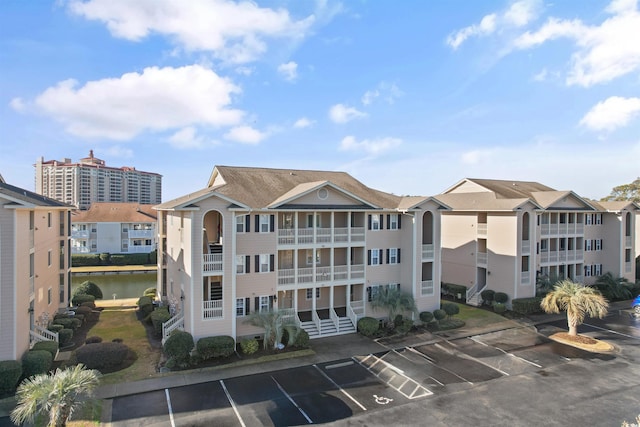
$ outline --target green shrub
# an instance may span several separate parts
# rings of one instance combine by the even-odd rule
[[[62,325],[64,328],[69,329],[73,329],[73,319],[71,318],[57,318],[53,320],[53,324]]]
[[[58,332],[59,342],[59,346],[64,346],[70,343],[73,336],[73,331],[72,329],[64,328]]]
[[[148,264],[149,260],[149,255],[146,253],[134,253],[132,254],[112,254],[110,257],[110,263],[113,265],[120,265],[118,266],[127,265],[141,265]]]
[[[39,350],[43,350],[47,351],[51,354],[54,359],[57,354],[58,350],[58,342],[54,341],[40,341],[35,343],[31,349],[32,351]]]
[[[95,303],[95,298],[93,295],[81,294],[77,294],[79,295],[74,295],[72,299],[72,304],[75,306],[79,306],[84,303],[87,302]]]
[[[379,322],[377,319],[370,317],[364,317],[359,319],[357,323],[357,328],[359,332],[365,336],[370,337],[374,335],[378,331],[379,327]]]
[[[95,302],[93,301],[87,301],[79,304],[80,307],[88,307],[93,310],[94,309],[96,308]]]
[[[84,315],[85,317],[90,316],[93,312],[92,308],[85,306],[80,306],[75,309],[76,315],[76,317],[80,315]]]
[[[436,321],[440,321],[446,318],[447,316],[447,314],[445,310],[441,309],[438,309],[433,312],[434,317]]]
[[[192,335],[185,331],[175,329],[167,339],[163,347],[163,351],[171,361],[170,366],[176,366],[184,368],[189,366],[190,358],[190,353],[194,347],[194,341]]]
[[[428,311],[424,311],[426,312],[420,312],[419,316],[421,321],[425,323],[429,323],[433,321],[434,319],[433,313]]]
[[[98,254],[71,254],[71,263],[73,267],[88,266],[101,266],[100,258]]]
[[[506,306],[504,303],[496,302],[493,305],[493,309],[495,313],[499,313],[500,314],[505,312],[506,310]]]
[[[396,323],[395,325],[396,327],[396,331],[401,334],[407,334],[413,327],[413,322],[411,319],[405,318],[400,323]]]
[[[296,336],[293,345],[293,347],[300,348],[305,348],[309,347],[310,337],[309,339],[309,335],[306,330],[301,329]]]
[[[72,323],[72,327],[75,331],[76,330],[82,326],[82,320],[78,318],[74,317],[72,318],[71,319]]]
[[[75,350],[75,358],[77,362],[85,365],[87,369],[96,369],[100,371],[108,371],[121,366],[131,351],[127,345],[115,342],[101,342],[83,346]]]
[[[441,305],[442,308],[445,312],[449,318],[459,313],[460,310],[458,305],[454,303],[447,302],[443,302]]]
[[[512,311],[525,315],[538,313],[542,312],[540,305],[543,298],[541,297],[532,297],[528,298],[519,298],[512,300]]]
[[[448,283],[441,283],[441,293],[457,298],[459,293],[462,299],[466,298],[467,287],[463,285],[460,285]]]
[[[495,293],[495,291],[488,289],[481,291],[481,296],[484,305],[491,305],[494,299]]]
[[[235,341],[231,336],[224,336],[205,337],[198,340],[196,344],[196,350],[203,360],[220,357],[227,357],[233,354],[235,350]]]
[[[145,289],[143,293],[143,296],[147,296],[153,299],[155,299],[157,295],[157,290],[155,287],[152,287]]]
[[[84,281],[78,286],[74,292],[73,296],[80,295],[93,295],[97,299],[102,299],[103,295],[102,291],[98,285],[93,282],[89,281]]]
[[[168,307],[164,306],[166,307],[161,307],[151,312],[150,319],[154,329],[154,332],[158,337],[162,335],[162,324],[172,318],[169,312]]]
[[[110,253],[102,253],[98,255],[100,256],[99,257],[101,265],[110,265],[111,261],[110,259],[111,257]]]
[[[88,337],[85,341],[85,344],[93,344],[100,343],[104,340],[99,336],[90,336],[92,337]]]
[[[503,304],[507,302],[509,298],[507,294],[503,292],[496,292],[494,296],[494,301],[498,303],[502,303]]]
[[[49,325],[47,329],[52,332],[58,332],[64,328],[64,326],[59,324],[57,324],[53,323]]]
[[[151,298],[147,296],[143,296],[138,299],[137,304],[138,305],[140,310],[143,314],[145,316],[147,316],[152,313],[154,308],[153,306],[153,302]]]
[[[31,350],[26,352],[22,358],[22,369],[24,378],[28,378],[35,375],[48,373],[52,366],[53,362],[53,356],[49,351],[43,350]]]
[[[15,391],[18,382],[22,375],[22,363],[16,360],[4,360],[0,362],[0,396],[12,393]]]
[[[259,344],[257,340],[253,338],[249,339],[245,339],[240,342],[240,346],[243,354],[249,355],[253,354],[257,352],[259,348]]]
[[[152,250],[148,255],[148,263],[151,264],[157,264],[157,250]]]

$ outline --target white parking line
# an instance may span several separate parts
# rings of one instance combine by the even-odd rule
[[[428,362],[437,368],[453,375],[463,381],[473,386],[473,382],[469,381],[463,377],[452,371],[439,365],[432,360],[426,355],[411,347],[407,347],[412,351],[423,356]]]
[[[469,338],[475,342],[482,345],[487,347],[491,347],[500,351],[505,354],[529,364],[538,368],[542,368],[542,366],[538,364],[528,360],[520,356],[518,356],[512,353],[510,353],[501,348],[493,346],[491,346],[488,344],[481,341],[477,338],[477,337],[473,336]]]
[[[246,427],[246,426],[241,417],[234,401],[227,389],[225,385],[223,380],[220,380],[220,383],[226,396],[232,407],[232,408],[236,415],[242,427]]]
[[[169,414],[171,425],[173,427],[175,427],[175,423],[172,408],[171,401],[168,389],[165,389],[165,392],[167,403]]]
[[[317,369],[320,373],[336,387],[346,396],[357,405],[364,411],[368,410],[354,398],[332,379],[321,370],[318,366],[314,364],[313,367]],[[336,365],[332,365],[330,366],[326,366],[325,369],[332,369],[336,367]],[[346,364],[340,364],[344,366],[352,365],[354,362],[350,362]]]
[[[585,326],[589,326],[590,327],[608,332],[626,337],[627,338],[636,339],[636,340],[640,339],[640,338],[622,333],[612,330],[596,326],[597,325],[593,325],[584,323]]]
[[[308,422],[309,424],[313,424],[313,422],[309,416],[305,413],[303,409],[298,406],[298,405],[293,399],[284,389],[277,381],[272,375],[271,377],[272,379],[275,383],[279,389],[287,398],[299,411],[305,418]]]

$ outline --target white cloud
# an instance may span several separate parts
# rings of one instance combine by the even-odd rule
[[[341,142],[339,149],[342,151],[363,151],[370,154],[375,155],[391,149],[398,146],[402,143],[402,140],[397,138],[388,137],[371,140],[365,139],[358,142],[354,136],[346,136]]]
[[[9,106],[15,111],[20,113],[25,112],[27,108],[22,98],[17,97],[15,98],[14,98],[10,101]]]
[[[305,117],[302,117],[295,122],[293,126],[295,128],[304,128],[312,126],[315,122]]]
[[[486,15],[482,18],[478,24],[474,24],[463,28],[449,35],[446,41],[449,46],[455,50],[468,39],[471,37],[480,37],[487,36],[500,31],[506,28],[521,28],[537,18],[540,12],[542,5],[542,0],[521,0],[514,3],[504,12],[497,12]]]
[[[198,135],[196,127],[189,126],[179,130],[169,137],[168,140],[173,147],[181,149],[203,148],[209,145],[214,145],[216,141],[211,141],[200,135]]]
[[[112,146],[106,149],[105,153],[110,157],[116,157],[129,159],[134,157],[134,153],[132,149],[126,148],[116,145],[117,146]]]
[[[548,76],[548,72],[546,68],[543,68],[541,71],[533,76],[533,80],[538,82],[542,82],[546,80]]]
[[[336,123],[346,123],[354,119],[359,118],[363,118],[367,116],[367,114],[358,110],[355,108],[346,106],[342,104],[336,104],[330,108],[329,112],[329,116],[332,121]]]
[[[388,83],[383,81],[379,83],[375,89],[369,90],[362,96],[361,101],[364,106],[369,105],[373,103],[376,99],[381,98],[386,102],[390,104],[394,103],[396,99],[404,95],[404,93],[399,89],[395,83]]]
[[[596,131],[601,130],[611,131],[626,125],[633,119],[640,116],[640,98],[627,98],[612,96],[594,106],[581,120],[580,124],[588,128]]]
[[[249,76],[253,74],[254,70],[252,67],[242,66],[240,66],[235,69],[235,71],[236,73],[244,76]]]
[[[168,37],[180,47],[188,51],[201,51],[212,52],[215,57],[231,63],[246,63],[254,60],[266,52],[267,48],[266,40],[277,38],[296,40],[304,38],[308,33],[316,18],[313,14],[302,20],[294,20],[284,8],[274,9],[259,7],[256,3],[248,1],[210,0],[185,1],[179,0],[93,0],[85,1],[73,0],[67,5],[70,11],[87,19],[100,21],[105,24],[113,36],[137,42],[154,33]],[[322,12],[321,8],[315,12]]]
[[[288,81],[293,81],[297,79],[297,70],[298,64],[292,61],[282,64],[278,66],[278,72]]]
[[[64,81],[46,90],[35,99],[36,106],[50,116],[65,124],[67,132],[84,138],[103,138],[117,140],[128,140],[145,131],[158,132],[193,125],[203,125],[216,127],[237,125],[245,114],[240,110],[230,108],[231,96],[241,91],[230,80],[219,76],[211,70],[198,65],[178,68],[162,68],[152,67],[144,69],[142,73],[128,73],[120,77],[88,82],[80,88],[75,80]]]
[[[374,99],[378,97],[380,94],[378,90],[370,90],[366,92],[365,93],[362,98],[361,101],[363,105],[368,105],[372,103]]]
[[[626,74],[640,70],[640,34],[640,14],[637,8],[637,0],[619,0],[613,2],[606,8],[607,12],[613,15],[599,25],[590,26],[577,19],[571,20],[564,20],[556,18],[550,18],[541,28],[534,32],[529,31],[514,40],[513,47],[520,49],[528,49],[558,38],[567,38],[574,41],[577,50],[571,55],[570,70],[566,78],[566,84],[588,87],[595,84],[607,82]]]
[[[263,140],[268,136],[267,134],[259,131],[249,126],[244,125],[242,126],[238,126],[231,129],[223,135],[225,139],[241,143],[250,144],[254,145],[259,143]]]

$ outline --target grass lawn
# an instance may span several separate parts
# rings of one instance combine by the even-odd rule
[[[456,303],[460,308],[459,314],[455,315],[455,318],[464,321],[467,328],[482,327],[495,323],[507,321],[508,319],[500,315],[487,310],[481,309],[463,304]]]

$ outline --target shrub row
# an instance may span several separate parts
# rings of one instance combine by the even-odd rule
[[[22,375],[22,362],[15,360],[4,360],[0,362],[0,396],[9,394],[15,391],[18,382]]]
[[[227,357],[233,354],[235,350],[235,341],[231,336],[221,336],[205,337],[198,340],[196,344],[196,349],[202,360],[221,357]]]
[[[24,379],[35,375],[47,373],[51,369],[53,362],[53,356],[48,350],[30,350],[25,353],[22,358],[22,372]]]
[[[444,295],[452,296],[457,298],[457,296],[459,293],[464,300],[466,297],[467,287],[463,285],[460,285],[448,283],[441,283],[441,293]]]
[[[149,253],[119,254],[111,254],[107,253],[99,254],[72,254],[71,262],[73,267],[86,266],[122,265],[134,265],[155,264],[157,261],[157,251],[153,251]]]
[[[164,352],[168,358],[166,365],[170,370],[175,367],[184,368],[190,366],[190,354],[194,346],[193,336],[188,332],[180,330],[174,330],[167,339],[163,347]]]
[[[34,344],[31,350],[43,350],[47,351],[51,354],[54,359],[58,351],[58,342],[54,341],[39,341]]]
[[[138,299],[137,304],[144,317],[145,317],[151,314],[154,310],[153,301],[149,296],[143,296]]]
[[[72,297],[72,304],[75,306],[79,306],[85,303],[91,303],[95,304],[95,296],[91,295],[83,294],[77,294]]]
[[[512,309],[513,311],[524,315],[538,313],[542,312],[540,305],[543,297],[532,297],[528,298],[517,298],[512,300]]]
[[[152,305],[152,311],[149,316],[149,320],[150,320],[154,328],[154,332],[158,337],[162,335],[162,324],[167,321],[171,318],[168,307],[164,306],[154,310]]]
[[[75,352],[76,361],[85,365],[87,369],[108,370],[120,366],[127,357],[130,351],[128,346],[119,342],[98,342],[78,348]]]

